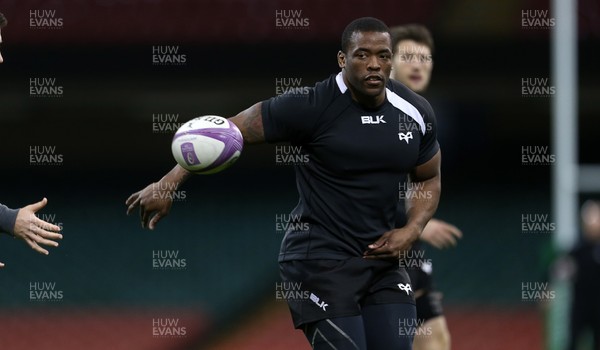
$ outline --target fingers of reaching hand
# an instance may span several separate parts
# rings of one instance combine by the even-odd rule
[[[149,225],[149,229],[152,230],[154,230],[155,226],[162,218],[165,214],[159,212],[155,214],[150,221]]]
[[[167,215],[168,211],[168,206],[166,207],[162,206],[163,203],[158,203],[162,205],[155,208],[147,203],[140,203],[140,214],[141,224],[143,228],[148,228],[152,230],[155,228],[156,223],[165,216]]]
[[[62,235],[58,234],[54,232],[47,231],[37,226],[31,225],[29,231],[25,237],[28,238],[38,243],[43,244],[49,246],[57,247],[59,244],[51,239],[62,239]]]
[[[127,215],[128,215],[133,211],[134,211],[137,206],[139,206],[140,200],[139,192],[137,192],[133,194],[127,199],[125,204],[128,206],[127,211]]]
[[[32,240],[39,244],[42,244],[47,246],[56,247],[59,245],[57,242],[50,240],[45,238],[40,235],[36,235],[31,237]]]
[[[31,215],[29,223],[29,229],[33,234],[38,235],[45,238],[54,239],[62,239],[62,235],[59,232],[61,231],[61,227],[47,222],[38,218],[34,215]]]
[[[32,238],[33,237],[39,237],[34,235],[32,236],[28,236],[24,238],[24,239],[31,248],[36,251],[42,254],[47,255],[50,253],[45,249],[39,246],[37,241]]]
[[[32,227],[31,231],[36,235],[42,238],[52,240],[59,240],[63,238],[62,234],[55,232],[46,230],[40,227]],[[58,243],[54,242],[53,246],[58,246]]]
[[[155,190],[156,186],[154,183],[149,185],[144,189],[133,194],[127,199],[125,203],[128,207],[127,212],[128,215],[138,207],[139,207],[140,220],[142,228],[154,229],[156,224],[159,221],[169,213],[172,201],[167,191],[159,193]]]
[[[146,228],[147,227],[147,223],[149,219],[151,212],[147,210],[146,209],[144,204],[140,205],[140,216],[142,228]]]
[[[172,201],[169,199],[150,199],[146,200],[141,200],[139,204],[140,210],[140,216],[142,227],[152,230],[154,229],[157,223],[169,213]]]
[[[31,248],[40,253],[47,255],[50,253],[45,249],[39,246],[40,244],[48,246],[56,247],[60,244],[52,240],[62,239],[62,235],[58,233],[61,229],[59,226],[51,224],[38,218],[34,215],[31,215],[29,219],[29,224],[22,237]]]
[[[61,237],[63,236],[54,234],[61,231],[61,227],[58,226],[54,224],[44,221],[40,219],[35,216],[34,215],[30,222],[30,226],[36,227],[40,229],[44,235],[45,234],[55,235],[55,238],[63,238]],[[40,234],[39,231],[38,234]]]

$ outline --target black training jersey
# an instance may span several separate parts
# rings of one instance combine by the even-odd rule
[[[397,205],[399,184],[414,167],[428,161],[437,153],[439,146],[436,139],[435,118],[432,108],[426,100],[398,82],[390,80],[386,88],[386,101],[377,109],[367,109],[355,102],[340,73],[304,90],[305,94],[285,94],[264,101],[262,105],[262,116],[266,142],[288,142],[300,148],[306,162],[294,165],[299,196],[299,201],[289,217],[300,217],[302,225],[291,225],[282,242],[279,261],[314,259],[341,259],[362,256],[368,245],[393,228]]]

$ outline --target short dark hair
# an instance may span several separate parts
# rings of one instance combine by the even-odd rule
[[[398,26],[394,27],[390,29],[392,40],[392,48],[395,53],[398,43],[404,40],[412,40],[418,43],[426,46],[430,49],[432,54],[434,50],[434,43],[433,38],[430,31],[424,26],[419,24],[406,24],[408,25]]]
[[[344,53],[346,53],[350,45],[350,41],[352,36],[354,32],[382,32],[387,33],[391,35],[388,26],[382,21],[376,18],[370,17],[363,17],[354,20],[346,26],[342,34],[341,43],[341,48]]]
[[[0,15],[0,28],[4,27],[6,26],[8,22],[4,15],[1,12]]]

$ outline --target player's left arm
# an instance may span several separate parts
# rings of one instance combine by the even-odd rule
[[[407,223],[404,227],[391,230],[385,233],[375,242],[369,245],[367,250],[364,254],[364,258],[379,259],[398,259],[405,250],[409,249],[413,242],[418,239],[424,228],[435,212],[438,206],[441,189],[441,174],[440,170],[441,158],[441,152],[438,150],[436,154],[428,161],[416,167],[410,174],[410,179],[413,184],[413,190],[420,193],[410,196],[412,200],[408,201],[407,219]]]
[[[438,206],[441,190],[441,153],[439,149],[436,154],[430,160],[423,164],[416,167],[410,175],[410,179],[413,184],[413,191],[420,192],[419,194],[411,196],[408,202],[408,208],[407,213],[408,221],[405,227],[411,228],[418,233],[416,239],[418,238],[431,218],[432,218]]]

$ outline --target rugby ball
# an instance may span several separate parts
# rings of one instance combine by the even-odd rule
[[[212,115],[205,115],[193,119],[185,123],[178,129],[173,138],[171,148],[173,156],[179,165],[185,169],[195,174],[210,174],[222,171],[229,167],[240,157],[243,147],[243,137],[236,125],[227,119],[220,116]]]

